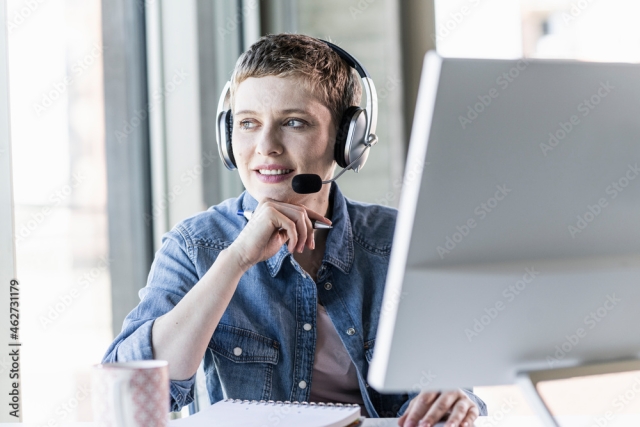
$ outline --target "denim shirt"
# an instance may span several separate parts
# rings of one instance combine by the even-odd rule
[[[272,257],[251,267],[243,276],[207,347],[204,357],[207,389],[212,403],[228,398],[255,400],[308,401],[311,387],[316,337],[317,300],[324,306],[357,370],[360,388],[366,409],[371,417],[397,417],[403,413],[414,394],[381,394],[370,387],[366,380],[374,348],[397,210],[377,205],[365,204],[346,199],[334,182],[329,196],[333,198],[332,227],[328,234],[324,256],[315,281],[303,270],[288,251],[286,244]],[[228,200],[181,222],[165,235],[151,268],[147,284],[139,293],[142,302],[124,319],[123,328],[105,354],[103,362],[153,359],[151,331],[155,319],[171,310],[204,275],[215,261],[220,252],[229,246],[247,224],[247,219],[236,214],[238,210],[254,210],[258,203],[246,190],[237,198]],[[176,411],[193,400],[195,375],[189,379],[170,382],[171,410]],[[485,415],[485,404],[472,393],[467,392]],[[313,326],[305,331],[304,324]]]

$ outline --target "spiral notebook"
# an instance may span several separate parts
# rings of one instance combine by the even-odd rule
[[[189,417],[173,420],[168,423],[169,427],[258,427],[263,426],[294,427],[355,427],[361,424],[360,407],[356,404],[334,404],[262,401],[252,401],[235,399],[227,399],[212,405]]]

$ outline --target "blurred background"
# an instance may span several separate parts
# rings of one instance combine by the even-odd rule
[[[346,196],[366,202],[397,206],[423,56],[428,49],[437,49],[442,56],[492,58],[570,58],[593,61],[640,62],[640,3],[636,0],[119,0],[7,0],[17,273],[22,285],[22,383],[24,422],[52,426],[68,421],[89,421],[92,417],[88,391],[91,365],[99,363],[107,347],[120,330],[124,317],[136,305],[161,235],[179,221],[243,191],[236,173],[225,170],[218,158],[213,122],[219,95],[239,54],[263,34],[283,32],[301,33],[331,40],[358,58],[373,76],[380,103],[377,144],[360,174],[348,173],[339,182]],[[549,384],[546,396],[557,413],[603,414],[615,397],[629,389],[633,376],[628,374]],[[526,404],[515,387],[482,387],[475,391],[488,402],[491,417],[498,421],[506,416],[530,413]],[[634,399],[624,412],[640,412],[640,403]]]

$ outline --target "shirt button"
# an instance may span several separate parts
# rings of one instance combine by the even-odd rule
[[[324,285],[324,288],[327,290],[331,290],[332,288],[332,284],[328,282]]]
[[[242,349],[239,347],[235,347],[237,348],[234,348],[233,352],[235,356],[240,356],[242,353]]]
[[[312,329],[312,325],[308,323],[307,323],[303,325],[303,329],[306,331],[310,331]]]
[[[354,328],[349,328],[346,332],[347,334],[351,336],[355,334],[356,332]]]
[[[300,381],[299,384],[298,383],[300,389],[304,389],[308,386],[307,385],[306,381],[302,380],[304,381]]]

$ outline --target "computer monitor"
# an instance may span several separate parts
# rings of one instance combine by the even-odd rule
[[[640,123],[640,65],[547,60],[498,60],[442,58],[432,51],[425,57],[374,354],[367,379],[375,389],[385,392],[508,384],[515,383],[520,372],[574,366],[615,359],[635,360],[640,353]]]

